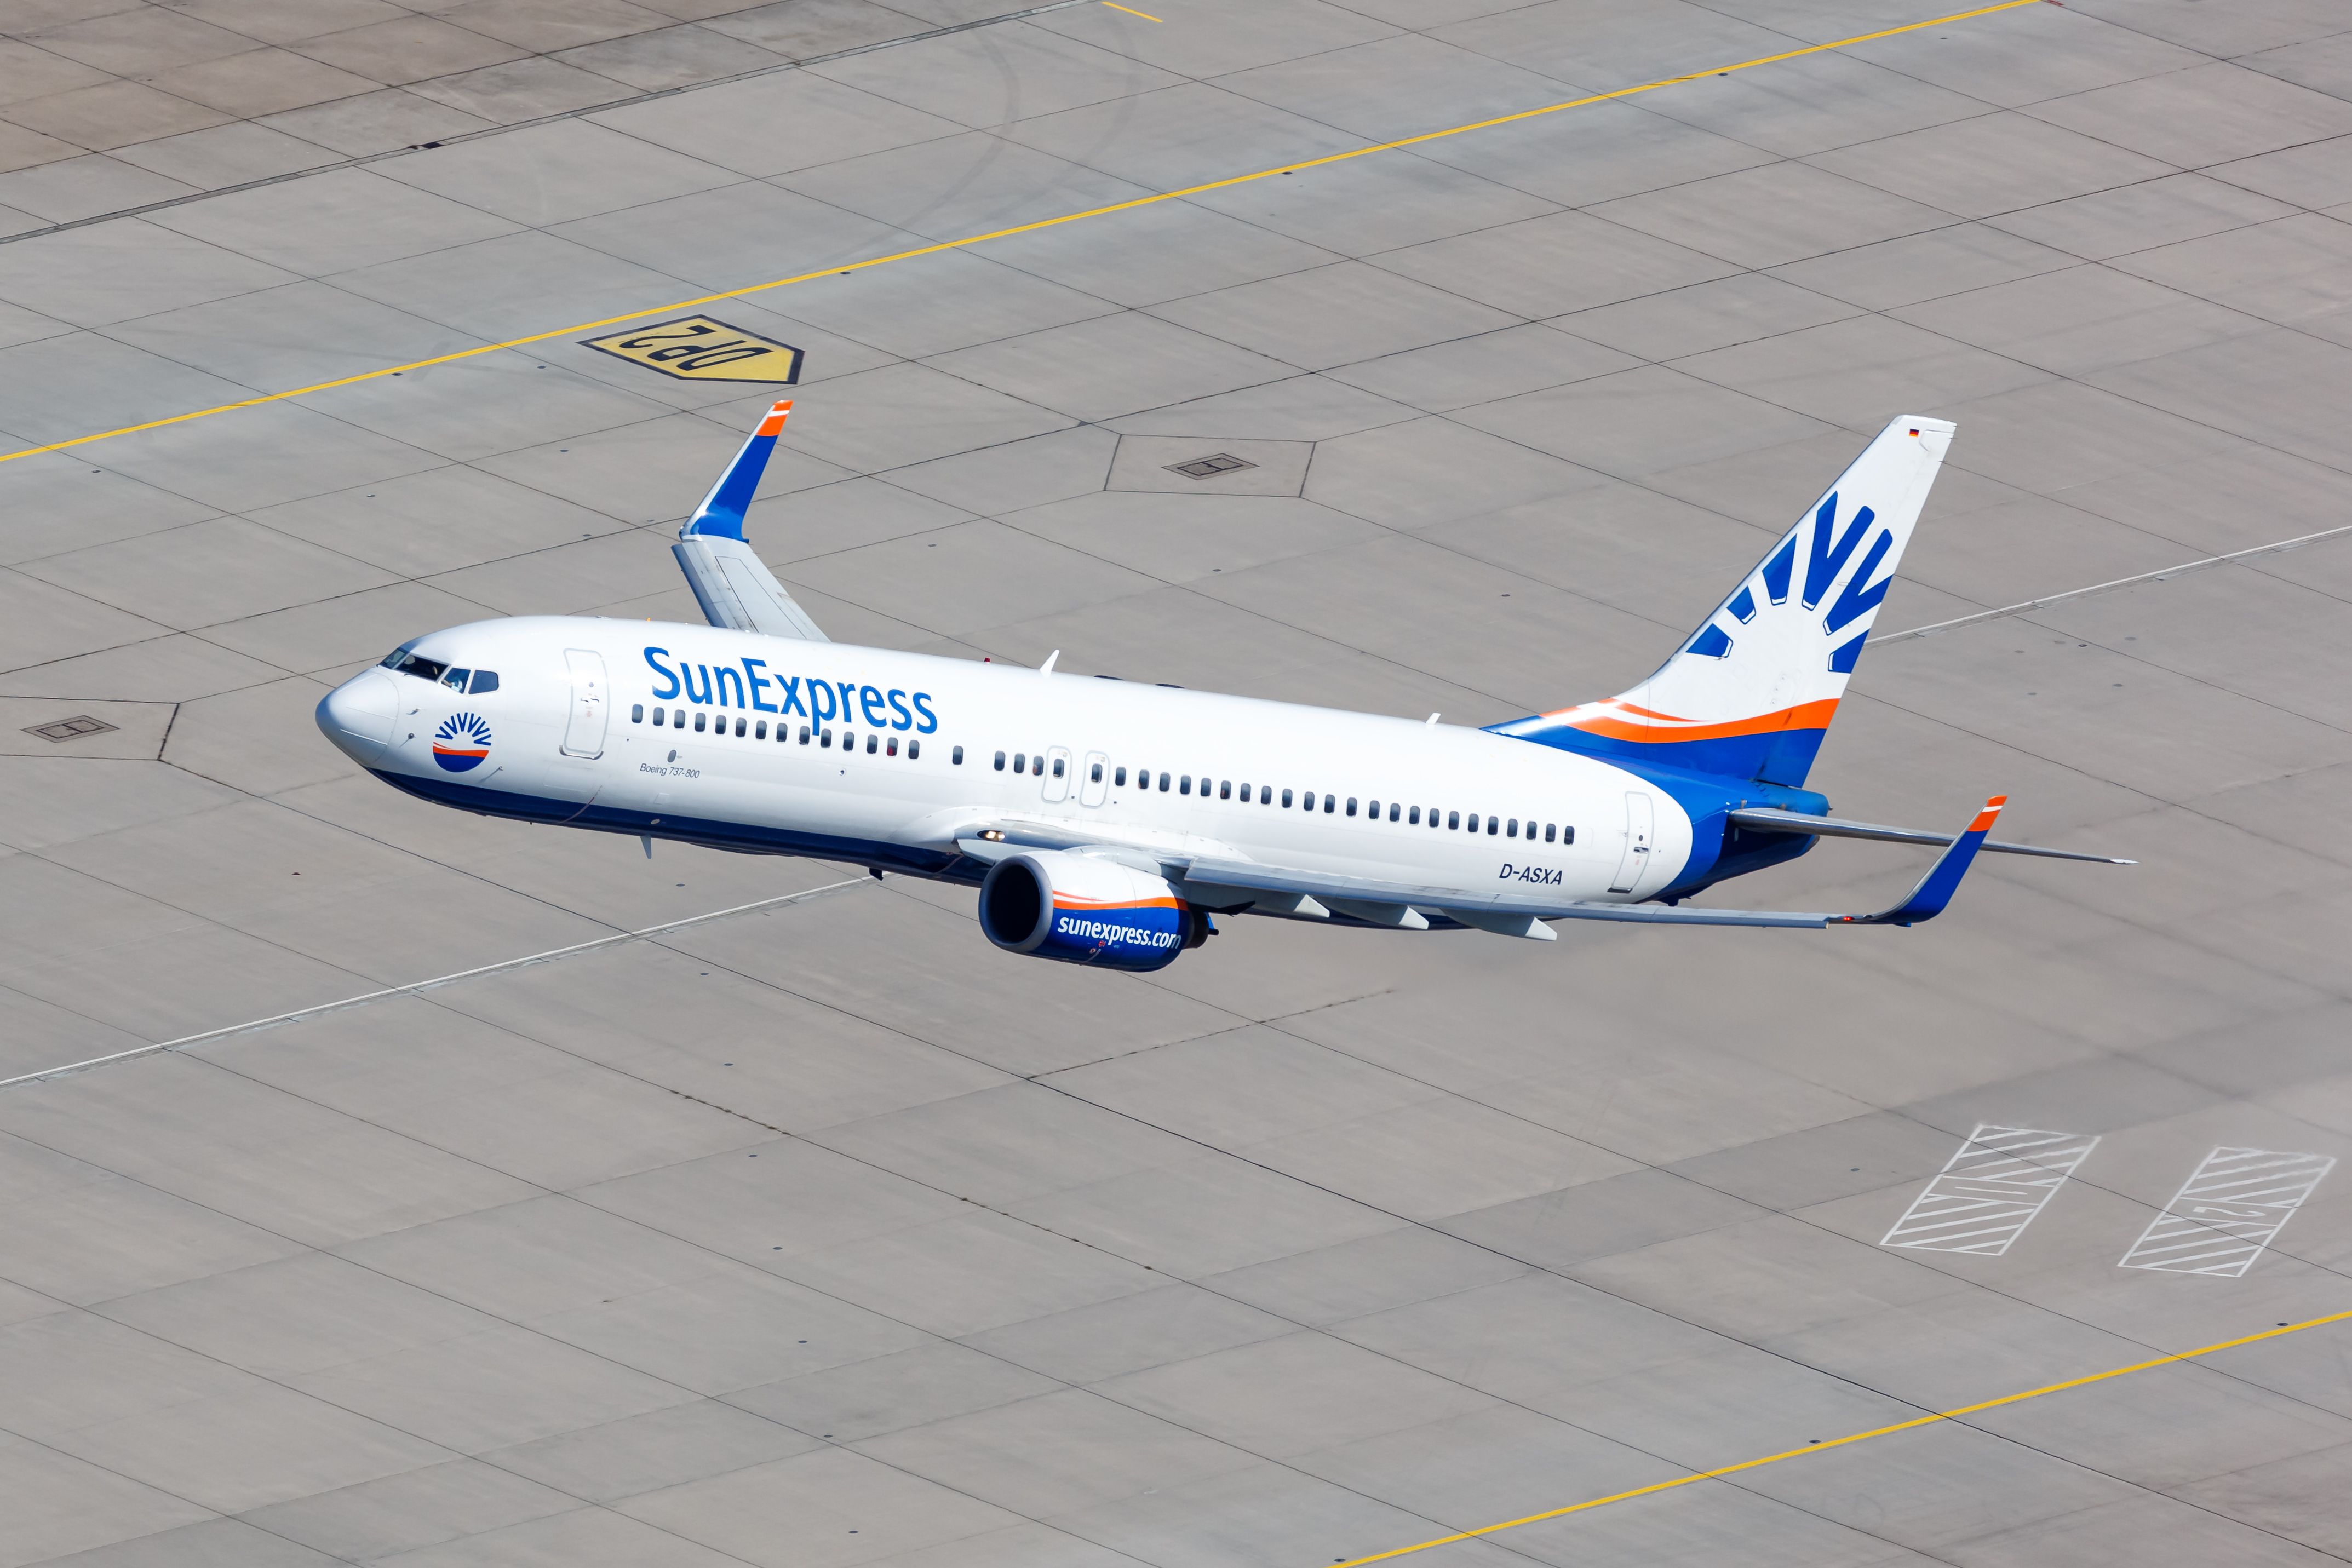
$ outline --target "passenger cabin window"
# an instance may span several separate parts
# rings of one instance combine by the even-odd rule
[[[652,724],[657,727],[665,726],[665,709],[657,706],[653,709],[652,717]]]
[[[1065,776],[1065,759],[1060,758],[1055,758],[1052,764],[1052,776],[1058,779]]]
[[[1280,805],[1285,809],[1289,809],[1293,802],[1293,790],[1286,789],[1281,791]]]
[[[747,724],[745,719],[740,716],[734,720],[734,735],[738,737],[744,737],[747,733]]]
[[[1323,810],[1327,814],[1331,813],[1335,810],[1335,797],[1328,792],[1324,797]]]
[[[890,737],[885,749],[885,755],[894,757],[898,754],[899,745],[898,737],[895,735]]]
[[[1116,786],[1124,787],[1128,780],[1128,770],[1125,766],[1117,767],[1114,772],[1113,781]]]
[[[766,720],[761,720],[756,723],[754,729],[754,738],[764,741],[768,736],[768,725]]]
[[[873,733],[869,732],[865,749],[867,755],[875,755],[877,749],[877,737]]]
[[[1162,771],[1158,775],[1158,788],[1160,792],[1167,792],[1171,788],[1171,776],[1168,772]]]
[[[631,714],[633,723],[643,723],[645,710],[644,705],[633,705]],[[658,718],[658,709],[656,715]]]
[[[1006,755],[1003,751],[1000,750],[995,753],[993,765],[994,770],[1003,771],[1006,766]]]
[[[1192,793],[1192,775],[1182,775],[1181,780],[1180,793],[1188,796]]]
[[[1233,787],[1230,780],[1222,780],[1220,783],[1219,795],[1220,800],[1228,800],[1232,798]]]
[[[1459,812],[1448,812],[1448,819],[1447,825],[1449,830],[1458,830],[1460,824]]]
[[[1419,826],[1421,821],[1422,808],[1416,805],[1410,809],[1409,825]]]
[[[961,766],[963,762],[964,748],[961,744],[952,748],[950,760],[952,766]]]
[[[1544,841],[1548,843],[1555,841],[1557,828],[1557,824],[1546,823],[1545,828]]]
[[[1025,771],[1026,762],[1026,753],[1016,753],[1013,758],[1013,771],[1017,774],[1021,774]]]
[[[697,732],[703,732],[706,728],[706,715],[698,713],[695,716],[694,727]]]
[[[1517,839],[1518,831],[1518,819],[1507,819],[1507,836]]]
[[[804,725],[800,727],[798,737],[798,744],[805,746],[811,742],[813,731],[810,726]]]
[[[1351,818],[1357,816],[1359,808],[1359,800],[1353,796],[1347,799],[1346,809],[1346,814]]]
[[[1400,821],[1402,808],[1398,803],[1391,802],[1388,809],[1388,821],[1392,823]]]
[[[908,742],[907,757],[910,761],[919,758],[920,744],[919,739],[910,737]]]
[[[1486,833],[1491,836],[1497,832],[1497,818],[1490,814],[1486,819]]]

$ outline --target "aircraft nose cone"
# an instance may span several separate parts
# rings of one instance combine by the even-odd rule
[[[363,766],[373,767],[391,744],[398,708],[398,692],[394,677],[379,670],[371,670],[352,678],[329,693],[317,706],[315,719],[323,734],[348,756]]]

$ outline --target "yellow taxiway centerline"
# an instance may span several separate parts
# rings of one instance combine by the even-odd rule
[[[1485,1538],[1506,1531],[1753,1469],[1997,1408],[2344,1321],[2352,1318],[2352,1311],[2346,1311],[2121,1366],[1831,1439],[1585,1500],[1533,1514],[1336,1563],[1331,1568],[1360,1568],[1454,1543]]]
[[[1101,3],[1110,8],[1156,24],[1160,23],[1162,19],[1116,3],[1116,0],[1101,0]]]
[[[951,240],[698,297],[279,392],[3,454],[0,463],[70,449],[115,437],[163,428],[235,411],[259,406],[658,316],[668,315],[820,278],[868,269],[1351,160],[1646,93],[1686,82],[1730,74],[2038,4],[2046,0],[2000,0],[1998,4],[1572,99]]]

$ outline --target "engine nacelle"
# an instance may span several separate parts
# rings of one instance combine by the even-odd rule
[[[1200,946],[1214,931],[1207,915],[1183,903],[1165,879],[1097,856],[1057,851],[1033,851],[998,861],[982,883],[978,914],[983,933],[1001,949],[1044,958],[1135,971],[1158,970],[1171,962],[1181,950]]]

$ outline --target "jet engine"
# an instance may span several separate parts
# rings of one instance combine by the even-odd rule
[[[991,943],[1007,951],[1061,961],[1136,971],[1164,968],[1181,950],[1201,946],[1214,930],[1207,915],[1185,904],[1163,878],[1098,856],[1059,851],[1037,851],[1016,854],[998,862],[986,875],[980,892],[978,918]]]

